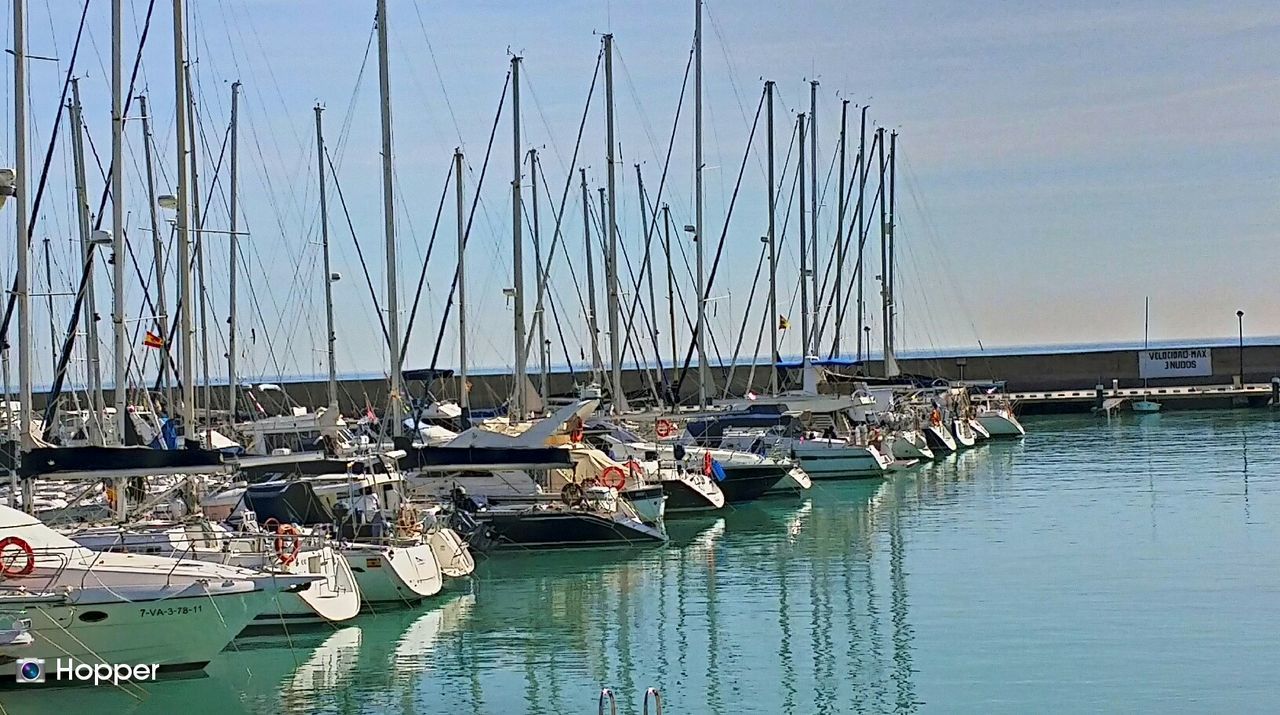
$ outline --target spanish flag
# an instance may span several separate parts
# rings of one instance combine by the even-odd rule
[[[790,323],[788,319],[784,316],[779,316],[778,323],[778,330],[786,330],[790,328]]]
[[[164,340],[159,336],[148,330],[145,334],[143,342],[144,346],[149,348],[162,349],[165,347]]]

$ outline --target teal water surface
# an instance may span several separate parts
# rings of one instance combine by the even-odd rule
[[[1279,415],[1269,411],[1173,412],[1107,421],[1089,416],[1028,419],[1026,439],[990,443],[884,481],[818,482],[805,498],[777,499],[714,517],[671,522],[672,546],[644,551],[516,554],[487,560],[468,589],[415,610],[362,616],[351,625],[316,633],[239,640],[198,678],[152,683],[134,694],[112,689],[0,690],[0,703],[8,713],[594,713],[601,686],[618,692],[620,713],[637,713],[646,687],[660,688],[667,713],[1088,712],[1247,712],[1275,710],[1280,657],[1275,635],[1280,624],[1280,494]]]

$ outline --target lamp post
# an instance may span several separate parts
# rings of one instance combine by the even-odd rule
[[[1239,385],[1242,389],[1244,385],[1243,354],[1243,324],[1244,310],[1237,310],[1236,314],[1238,321],[1238,375]]]

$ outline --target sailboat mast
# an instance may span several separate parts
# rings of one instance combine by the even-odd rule
[[[889,247],[889,225],[887,217],[886,197],[888,193],[886,183],[886,163],[884,133],[883,127],[876,130],[879,147],[880,208],[881,270],[882,324],[883,363],[885,378],[897,375],[896,361],[893,354],[891,327],[892,319],[892,310],[891,287],[889,281],[890,264]]]
[[[209,332],[207,303],[204,216],[201,206],[201,195],[198,168],[199,162],[197,148],[199,144],[196,116],[196,106],[189,62],[184,65],[189,106],[187,117],[188,131],[191,138],[190,154],[191,204],[194,217],[195,238],[194,242],[196,254],[195,263],[198,300],[202,386],[202,398],[205,429],[210,429],[212,425],[211,414],[212,405],[210,383],[209,350],[208,340]]]
[[[538,342],[539,368],[539,394],[544,407],[549,396],[548,387],[548,361],[544,311],[545,275],[542,269],[542,253],[541,249],[538,190],[538,156],[536,148],[530,148],[529,153],[529,161],[531,176],[532,230],[533,244],[536,270],[535,297],[535,313]]]
[[[861,114],[859,149],[857,159],[857,168],[859,187],[859,195],[856,205],[858,232],[857,238],[858,256],[856,264],[857,276],[857,359],[860,363],[870,351],[870,345],[866,344],[864,353],[865,297],[864,299],[865,253],[864,239],[866,234],[865,219],[865,190],[867,178],[866,132],[867,106],[863,106]],[[869,335],[865,335],[866,340],[869,344]]]
[[[115,444],[124,444],[127,415],[127,335],[125,322],[125,260],[126,250],[124,224],[123,136],[123,98],[124,86],[122,53],[123,15],[123,0],[112,0],[112,155],[111,186],[112,206],[113,294],[112,315],[114,346],[114,380],[113,399],[115,410]]]
[[[896,335],[895,326],[896,320],[895,273],[895,211],[896,159],[896,140],[897,134],[895,130],[890,135],[887,233],[888,231],[888,250],[887,283],[889,312],[886,326],[888,333],[890,353],[894,356],[894,374],[897,375],[896,353],[894,349],[896,345]]]
[[[590,217],[590,197],[584,168],[580,168],[581,187],[583,210],[585,251],[588,297],[587,316],[591,345],[591,367],[592,381],[599,386],[602,379],[602,362],[599,348],[595,275]]]
[[[90,408],[90,416],[86,424],[86,435],[90,443],[97,446],[104,445],[103,420],[105,416],[105,402],[102,382],[99,340],[97,326],[95,270],[91,263],[95,249],[92,239],[90,209],[88,205],[85,156],[83,143],[84,125],[78,78],[73,78],[71,83],[72,93],[70,116],[72,127],[72,154],[76,185],[77,211],[82,264],[89,272],[85,280],[85,309],[83,317],[86,345],[85,349],[87,380]]]
[[[666,259],[670,339],[672,354],[672,370],[675,371],[679,360],[675,303],[676,299],[671,234],[671,221],[669,205],[664,203],[662,208],[664,227],[664,252]],[[671,397],[673,410],[680,397],[673,390]]]
[[[338,410],[338,393],[335,351],[336,337],[334,319],[332,290],[333,276],[330,251],[324,147],[322,120],[323,107],[318,102],[315,108],[317,151],[317,172],[319,188],[320,224],[324,277],[324,291],[326,326],[326,351],[328,376],[327,387],[328,406],[330,410]]]
[[[610,337],[611,374],[611,413],[616,415],[626,410],[626,399],[622,384],[622,338],[619,313],[618,244],[616,208],[616,168],[614,119],[612,34],[604,34],[603,38],[606,106],[606,137],[607,145],[606,156],[607,168],[606,177],[608,202],[607,223],[606,281],[608,293],[607,302]]]
[[[655,349],[655,359],[658,363],[658,370],[659,376],[665,385],[666,376],[657,351],[659,333],[656,315],[656,298],[654,280],[654,256],[651,250],[651,227],[647,212],[647,204],[641,169],[641,164],[635,164],[641,219],[641,225],[645,233],[645,254],[647,266],[645,268],[647,283],[649,303],[649,320],[652,330],[652,338]]]
[[[522,160],[519,91],[519,71],[522,57],[515,56],[511,58],[513,129],[512,227],[513,253],[514,344],[515,352],[515,362],[513,380],[513,389],[508,417],[512,422],[524,419],[526,406],[524,398],[526,378],[525,322],[523,295],[522,212],[521,181],[521,164]]]
[[[840,353],[844,314],[844,268],[846,252],[846,244],[844,224],[847,206],[845,186],[846,182],[847,152],[847,113],[849,101],[843,99],[841,107],[841,117],[839,145],[838,198],[836,237],[836,266],[833,293],[835,305],[835,325],[831,353],[833,357],[838,357]]]
[[[710,388],[709,367],[705,350],[705,325],[706,297],[704,267],[704,220],[703,151],[702,128],[703,124],[702,77],[702,0],[695,0],[696,15],[695,24],[695,220],[694,238],[696,243],[696,286],[697,314],[695,340],[699,363],[699,406],[702,410],[707,407]]]
[[[236,342],[237,290],[238,258],[238,97],[241,84],[236,80],[231,88],[230,133],[230,156],[229,177],[230,189],[229,210],[230,214],[229,229],[229,284],[228,341],[228,415],[229,423],[234,425],[236,418],[237,391],[238,385],[236,360],[237,356]]]
[[[27,128],[25,66],[25,0],[13,0],[14,110],[15,161],[13,194],[15,218],[15,237],[17,244],[16,309],[18,314],[18,361],[19,399],[20,451],[29,451],[35,446],[31,429],[32,393],[32,350],[33,338],[30,309],[30,264],[26,189],[28,185],[26,134]],[[33,496],[32,479],[22,481],[23,508],[30,514],[33,510]],[[16,471],[11,471],[11,487],[15,486]]]
[[[799,226],[800,286],[801,314],[801,360],[809,355],[810,320],[809,287],[808,243],[806,236],[806,212],[805,149],[806,145],[805,132],[805,113],[797,113],[797,132],[799,148],[798,155],[798,171],[799,199],[798,204]]]
[[[191,443],[195,435],[195,403],[193,375],[195,360],[192,323],[192,291],[190,261],[189,213],[188,203],[190,190],[187,173],[188,145],[186,114],[188,110],[185,70],[185,37],[183,0],[173,0],[175,120],[177,167],[177,186],[175,223],[177,244],[177,262],[179,273],[179,336],[182,403],[182,421],[185,442]]]
[[[400,335],[399,327],[397,273],[392,155],[392,125],[386,0],[377,0],[378,49],[381,110],[382,167],[383,199],[386,269],[387,319],[389,335],[388,345],[390,368],[390,387],[388,411],[392,437],[399,437],[402,433],[402,415]]]
[[[157,324],[163,344],[160,359],[160,377],[164,387],[164,398],[165,412],[171,417],[174,413],[175,405],[173,401],[172,378],[170,370],[169,317],[167,310],[166,285],[164,278],[164,245],[160,233],[157,211],[154,172],[152,161],[152,137],[147,99],[145,95],[138,95],[138,99],[142,125],[144,157],[148,196],[148,210],[152,235],[153,267],[156,284],[155,296],[156,302]]]
[[[778,311],[776,286],[777,280],[776,224],[774,93],[775,85],[774,81],[765,81],[767,111],[767,148],[768,216],[769,290],[769,328],[771,343],[770,365],[770,394],[777,395],[779,391],[778,372],[779,348],[779,325],[780,315]]]
[[[810,154],[810,232],[812,309],[814,314],[812,322],[813,333],[809,338],[810,342],[807,354],[817,355],[821,338],[820,303],[821,299],[819,282],[818,243],[818,203],[817,176],[818,172],[817,149],[818,140],[816,116],[818,80],[810,80],[809,144]]]
[[[461,412],[461,425],[464,430],[470,427],[469,382],[467,368],[467,350],[465,246],[466,242],[465,225],[465,212],[463,170],[463,154],[460,148],[455,148],[454,161],[457,225],[458,299],[459,370],[460,378],[459,401]]]

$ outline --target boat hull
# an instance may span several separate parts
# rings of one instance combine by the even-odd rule
[[[776,487],[782,481],[788,478],[789,467],[765,463],[758,464],[722,464],[726,477],[718,483],[727,504],[739,504],[757,500]]]
[[[357,544],[341,547],[341,553],[355,577],[363,603],[367,606],[413,604],[439,593],[443,587],[443,577],[432,548],[424,543],[406,547]]]
[[[624,548],[663,545],[667,539],[665,531],[628,518],[578,511],[515,511],[493,510],[473,515],[489,541],[490,548],[497,550],[522,549]]]
[[[648,524],[655,524],[662,520],[664,514],[666,497],[663,487],[659,484],[647,485],[642,484],[629,487],[619,495],[626,499],[635,509],[642,521]]]
[[[992,437],[1020,437],[1026,434],[1025,430],[1016,417],[1011,414],[1004,414],[994,413],[979,415],[977,419]]]
[[[274,593],[246,590],[241,593],[209,593],[202,590],[189,596],[147,601],[69,602],[42,604],[27,610],[33,642],[21,648],[21,658],[44,658],[49,662],[50,679],[55,658],[70,658],[79,663],[157,664],[164,672],[202,669],[257,615],[271,606]],[[4,677],[13,680],[12,669],[4,668]],[[0,656],[0,664],[13,661],[14,657]]]
[[[958,446],[953,436],[945,429],[940,425],[931,425],[926,426],[923,430],[927,444],[930,450],[934,452],[935,456],[956,451]]]
[[[676,477],[663,480],[662,487],[667,499],[665,508],[668,513],[685,513],[715,510],[721,508],[726,501],[723,492],[714,482],[705,477],[695,476],[691,477]],[[705,481],[705,488],[700,488],[695,482],[698,478]]]
[[[893,457],[897,460],[909,461],[914,460],[934,460],[935,455],[928,445],[927,439],[923,433],[916,431],[912,432],[898,434],[893,437],[891,450]]]
[[[968,424],[976,440],[980,441],[990,439],[991,436],[979,420],[973,418],[968,420]]]
[[[451,528],[444,527],[430,532],[426,536],[428,544],[432,549],[444,577],[452,579],[465,578],[475,571],[475,562],[464,540]]]
[[[875,478],[884,476],[892,461],[873,447],[864,447],[844,445],[835,445],[809,446],[793,446],[793,457],[807,474],[813,479]]]
[[[976,443],[976,436],[967,421],[955,420],[952,425],[952,431],[957,447],[962,449],[973,447]]]

